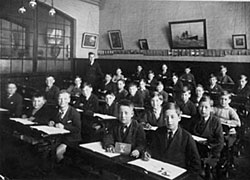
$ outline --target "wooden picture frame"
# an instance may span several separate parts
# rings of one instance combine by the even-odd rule
[[[246,34],[234,34],[236,35],[232,35],[232,43],[233,49],[247,49]]]
[[[123,43],[122,39],[121,32],[120,30],[112,30],[108,31],[108,34],[110,43],[111,49],[116,50],[122,50],[123,48]]]
[[[139,46],[141,50],[148,50],[149,48],[148,44],[147,39],[139,39],[138,42]]]
[[[98,34],[89,33],[85,32],[84,34],[83,32],[82,39],[81,47],[84,48],[93,48],[93,49],[97,48],[98,36]]]
[[[206,20],[204,19],[199,19],[197,20],[180,21],[174,22],[169,22],[170,32],[170,45],[172,49],[207,49],[206,27]]]

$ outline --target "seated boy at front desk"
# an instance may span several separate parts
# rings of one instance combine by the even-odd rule
[[[222,128],[222,126],[219,119],[212,114],[212,101],[209,96],[205,96],[201,98],[198,109],[199,111],[199,115],[197,118],[193,128],[193,134],[207,139],[207,145],[210,146],[210,152],[208,157],[203,157],[204,154],[205,156],[208,152],[202,151],[204,150],[203,145],[199,144],[201,148],[200,149],[200,153],[202,157],[202,158],[206,158],[204,163],[209,165],[214,168],[219,160],[221,152],[223,148],[224,142],[224,138]]]
[[[8,109],[9,111],[9,115],[12,117],[20,117],[22,114],[23,102],[23,98],[20,94],[15,91],[17,91],[17,87],[15,83],[8,83],[6,90],[7,94],[3,97],[2,102],[2,107]]]
[[[76,146],[81,140],[81,124],[80,115],[76,110],[76,109],[69,105],[70,101],[70,94],[65,90],[61,90],[59,93],[58,100],[58,104],[59,108],[56,114],[53,118],[53,120],[49,122],[49,126],[54,126],[61,129],[65,129],[70,131],[70,133],[64,136],[63,137],[60,142],[56,145],[56,153],[57,161],[60,162],[64,157],[65,151],[66,153],[67,146]]]
[[[28,120],[36,122],[39,124],[43,124],[48,125],[49,120],[55,115],[56,111],[56,109],[46,104],[46,100],[43,94],[39,93],[37,93],[33,95],[32,100],[32,105],[33,107],[28,109],[27,111],[23,113],[22,118],[28,118]]]
[[[105,148],[107,152],[115,152],[115,149],[116,143],[127,143],[124,145],[130,146],[131,144],[131,151],[130,155],[136,158],[137,158],[141,155],[145,148],[146,142],[145,132],[144,131],[142,127],[137,121],[133,119],[134,113],[133,109],[134,107],[132,103],[130,101],[126,100],[122,100],[119,104],[119,112],[118,119],[119,119],[113,126],[108,133],[104,136],[103,141],[104,148]]]
[[[174,103],[168,103],[164,110],[164,118],[165,126],[158,128],[155,132],[152,138],[152,143],[149,145],[148,152],[145,152],[144,156],[144,160],[146,160],[152,156],[153,158],[184,168],[193,172],[199,173],[201,169],[201,163],[199,153],[197,149],[196,144],[192,137],[190,133],[183,129],[178,125],[181,119],[180,115],[181,113],[179,107]]]

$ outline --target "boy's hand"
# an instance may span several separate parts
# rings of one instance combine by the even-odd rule
[[[146,150],[142,155],[142,160],[147,161],[151,158],[151,156]]]
[[[112,153],[116,152],[115,151],[115,149],[113,145],[111,145],[105,149],[107,150],[105,151]]]
[[[57,128],[64,129],[64,125],[62,123],[58,123],[54,126]]]
[[[132,157],[138,158],[140,154],[141,153],[137,150],[133,150],[131,154]]]
[[[48,126],[52,127],[53,126],[55,125],[55,122],[53,121],[49,121]]]
[[[35,119],[35,117],[29,117],[28,120],[30,121],[34,121]]]

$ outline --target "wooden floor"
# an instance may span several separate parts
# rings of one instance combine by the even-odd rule
[[[104,179],[102,174],[99,172],[94,170],[87,166],[85,167],[81,167],[81,171],[68,162],[66,161],[60,164],[55,165],[52,171],[48,173],[41,172],[41,168],[37,166],[39,160],[36,157],[36,152],[33,151],[31,146],[18,140],[15,140],[10,137],[5,137],[1,136],[0,143],[0,174],[4,175],[10,179],[21,179],[28,180],[26,179],[43,180],[64,180],[71,179],[75,180],[80,179],[91,179],[95,180]],[[230,171],[230,175],[228,179],[233,180],[245,180],[250,179],[250,131],[246,136],[244,146],[244,148],[242,148],[240,156],[235,159],[235,167]],[[219,179],[226,179],[224,176]]]

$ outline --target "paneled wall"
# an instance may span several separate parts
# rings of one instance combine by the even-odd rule
[[[202,19],[206,19],[208,49],[232,49],[232,34],[246,34],[248,47],[250,47],[250,21],[249,23],[250,15],[250,2],[228,2],[204,1],[206,2],[198,1],[162,1],[158,0],[154,1],[150,0],[105,0],[105,6],[100,11],[100,44],[99,49],[110,49],[107,33],[108,30],[121,30],[125,50],[126,49],[137,49],[139,48],[137,44],[138,39],[142,39],[146,38],[148,41],[150,49],[170,49],[169,42],[169,33],[168,22],[175,21]]]

